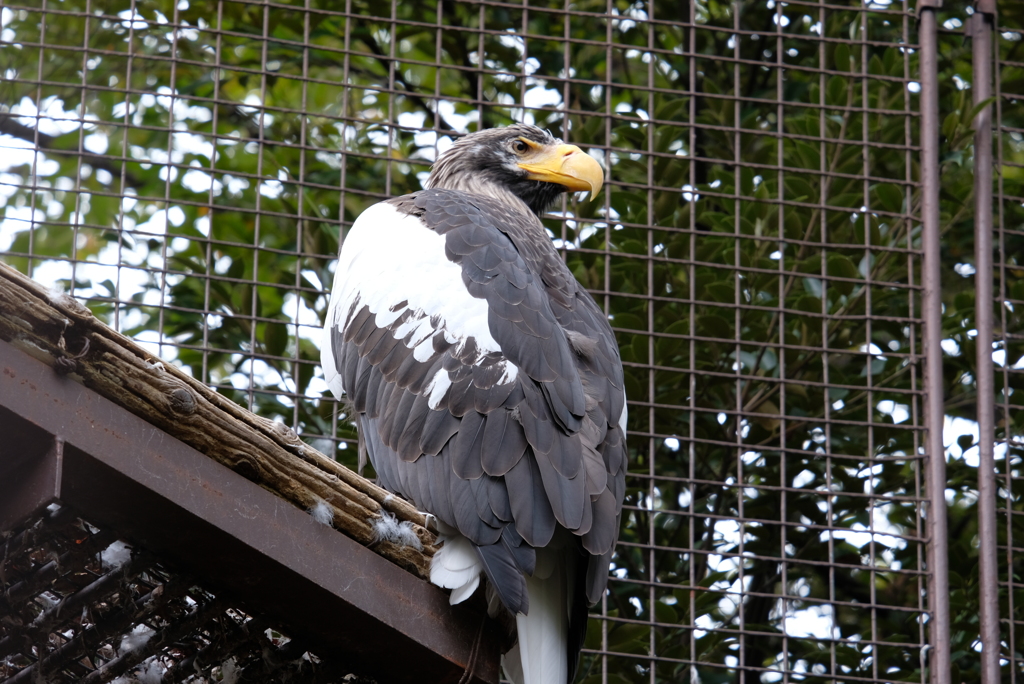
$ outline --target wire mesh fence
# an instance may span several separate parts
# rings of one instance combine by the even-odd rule
[[[335,658],[322,659],[301,642],[281,633],[267,616],[249,614],[189,576],[167,570],[150,554],[136,552],[108,529],[98,529],[69,510],[55,504],[10,534],[3,547],[8,586],[2,598],[7,627],[16,624],[21,628],[17,639],[7,633],[0,642],[0,679],[15,682],[44,681],[52,684],[78,682],[188,682],[257,681],[352,682],[356,684],[372,681],[352,674],[350,668]]]
[[[995,47],[996,65],[994,83],[995,128],[994,247],[995,270],[991,305],[994,321],[993,359],[995,371],[993,394],[989,399],[994,406],[995,448],[998,488],[998,546],[1000,639],[1010,647],[1003,651],[1004,681],[1019,682],[1024,678],[1024,655],[1020,647],[1024,602],[1017,570],[1021,562],[1021,494],[1024,483],[1021,478],[1020,466],[1024,448],[1021,402],[1021,389],[1024,384],[1024,355],[1021,314],[1024,309],[1024,282],[1021,261],[1024,254],[1024,185],[1021,181],[1021,171],[1024,166],[1024,119],[1021,102],[1024,97],[1024,17],[1018,12],[1003,12],[995,22]]]
[[[626,2],[622,0],[416,3],[230,0],[40,0],[4,4],[0,40],[0,252],[6,262],[81,299],[114,327],[261,415],[286,422],[313,444],[354,467],[356,435],[324,384],[317,345],[339,242],[360,212],[380,199],[420,189],[433,159],[463,132],[520,121],[533,122],[587,149],[609,169],[606,192],[591,203],[565,202],[544,221],[575,275],[605,307],[617,335],[627,373],[630,463],[624,520],[609,592],[593,614],[579,679],[586,682],[923,681],[929,678],[925,453],[922,280],[921,73],[916,7],[897,1]],[[972,273],[970,48],[962,42],[967,3],[947,2],[939,16],[945,384],[950,548],[953,633],[952,660],[964,678],[977,678],[976,447]],[[997,38],[997,341],[1003,673],[1014,682],[1021,671],[1016,539],[1021,385],[1021,134],[1021,10],[1001,8]]]

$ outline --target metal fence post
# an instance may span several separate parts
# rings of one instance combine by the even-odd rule
[[[976,363],[975,374],[977,386],[977,416],[979,433],[978,506],[980,582],[980,636],[982,644],[982,683],[994,684],[1000,680],[999,661],[1000,644],[996,518],[996,487],[994,455],[995,425],[995,397],[992,354],[993,326],[993,277],[992,110],[989,104],[977,113],[975,121],[974,154],[975,272]],[[994,24],[995,0],[981,0],[966,26],[968,36],[972,39],[973,59],[972,93],[974,105],[978,106],[992,96],[992,33]]]
[[[938,85],[937,12],[942,0],[922,0],[918,3],[919,19],[921,97],[921,151],[923,244],[924,250],[923,298],[925,374],[925,422],[927,429],[926,453],[927,461],[926,483],[928,495],[928,595],[930,644],[929,675],[932,684],[949,684],[951,675],[947,516],[944,492],[946,481],[945,452],[943,440],[944,409],[942,329],[941,271],[939,196],[939,141],[940,131]]]

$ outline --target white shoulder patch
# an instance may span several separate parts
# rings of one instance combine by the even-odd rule
[[[459,349],[472,337],[481,355],[502,350],[489,331],[487,301],[471,296],[463,283],[461,266],[449,260],[445,253],[445,238],[426,227],[418,217],[402,213],[388,203],[378,203],[361,214],[345,238],[338,261],[321,349],[321,358],[328,385],[337,396],[342,389],[331,346],[330,328],[344,329],[353,313],[365,304],[374,315],[377,327],[389,326],[407,311],[409,317],[391,333],[413,350],[416,360],[425,361],[433,354],[433,336],[440,334]],[[502,380],[514,381],[518,370],[507,361]],[[444,385],[444,378],[435,378],[434,390]]]

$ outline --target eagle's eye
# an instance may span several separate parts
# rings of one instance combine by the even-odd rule
[[[512,142],[512,147],[515,152],[519,154],[523,154],[530,149],[530,146],[524,141],[520,139],[517,139]]]

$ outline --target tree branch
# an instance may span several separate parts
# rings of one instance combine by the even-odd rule
[[[57,137],[43,133],[34,128],[24,125],[17,121],[17,115],[6,113],[0,113],[0,134],[5,134],[32,143],[38,150],[53,154],[78,156],[83,163],[87,163],[96,169],[104,169],[117,179],[121,177],[122,169],[109,158],[94,153],[63,149],[57,146]],[[143,184],[129,172],[124,171],[124,178],[127,186],[137,187]]]
[[[402,86],[405,92],[404,94],[409,100],[429,114],[436,117],[437,127],[444,131],[451,132],[459,131],[446,121],[439,111],[435,111],[422,96],[416,94],[413,86],[408,83],[397,67],[394,72],[396,82]],[[366,32],[361,38],[374,54],[378,62],[387,70],[390,65],[390,59],[376,41]]]

